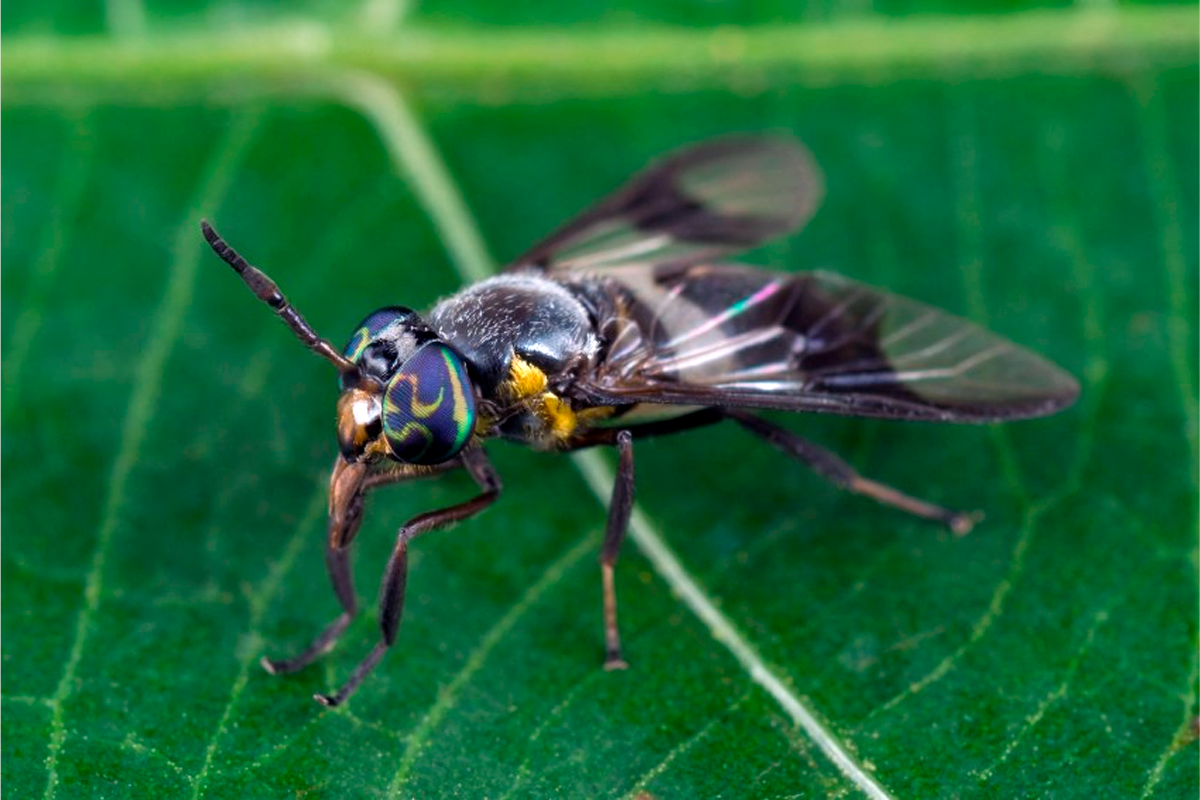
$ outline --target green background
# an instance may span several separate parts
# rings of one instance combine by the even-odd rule
[[[1197,792],[1197,15],[1195,6],[978,4],[940,2],[646,3],[601,12],[573,3],[303,4],[282,12],[265,3],[110,2],[6,3],[3,20],[3,775],[10,797],[835,796],[879,792],[901,797],[1194,797]],[[251,260],[268,270],[316,327],[339,344],[370,309],[395,302],[421,308],[527,246],[662,151],[723,132],[791,131],[811,147],[827,177],[827,202],[805,232],[753,254],[751,261],[782,270],[829,268],[963,313],[1051,357],[1082,379],[1082,401],[1057,418],[988,428],[780,416],[872,476],[951,507],[987,510],[987,520],[965,539],[836,490],[736,429],[721,427],[637,445],[640,522],[617,571],[629,672],[602,672],[598,550],[609,456],[583,461],[492,446],[507,494],[480,519],[416,543],[399,645],[346,707],[323,711],[309,697],[337,685],[375,640],[373,596],[396,526],[409,516],[468,495],[462,476],[383,491],[370,502],[355,567],[367,612],[321,664],[290,678],[267,677],[256,660],[297,650],[337,609],[321,565],[325,473],[334,456],[335,375],[294,341],[203,246],[196,224],[205,215]],[[815,741],[846,755],[840,767]]]

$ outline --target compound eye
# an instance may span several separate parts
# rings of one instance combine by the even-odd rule
[[[404,362],[388,384],[383,401],[383,430],[391,452],[399,460],[410,464],[434,465],[452,458],[465,446],[475,428],[476,414],[474,392],[460,358],[451,348],[438,341],[424,346]]]
[[[358,361],[368,346],[384,332],[388,327],[397,322],[405,321],[412,317],[413,313],[410,309],[395,306],[380,309],[367,316],[359,325],[343,350],[343,355],[352,361]]]

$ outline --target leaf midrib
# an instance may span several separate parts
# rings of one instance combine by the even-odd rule
[[[209,85],[233,78],[252,78],[283,87],[301,85],[305,72],[363,70],[422,87],[477,90],[502,84],[506,90],[619,92],[634,80],[685,81],[688,87],[735,84],[750,77],[785,73],[790,84],[815,85],[838,81],[880,83],[900,75],[956,77],[1050,71],[1070,73],[1117,72],[1191,64],[1196,59],[1198,11],[1194,5],[1123,8],[1038,10],[1001,16],[883,18],[870,16],[821,24],[686,29],[652,25],[633,28],[571,27],[441,28],[419,23],[383,33],[316,20],[297,19],[231,31],[215,28],[186,32],[159,28],[137,37],[4,37],[3,99],[8,103],[40,102],[44,86],[141,86],[151,77],[157,86]]]

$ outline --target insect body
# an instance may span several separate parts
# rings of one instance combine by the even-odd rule
[[[929,306],[826,273],[781,274],[723,262],[722,258],[803,226],[822,195],[820,176],[804,148],[791,140],[739,137],[697,145],[662,160],[520,258],[505,273],[475,284],[440,302],[425,316],[400,306],[382,308],[364,319],[341,351],[316,334],[267,277],[231,249],[206,222],[201,224],[207,242],[311,349],[334,364],[340,375],[337,428],[340,453],[331,474],[327,552],[328,572],[343,611],[302,654],[287,660],[262,660],[272,674],[299,670],[331,648],[358,611],[347,551],[360,526],[366,493],[380,486],[463,468],[481,489],[468,501],[418,515],[400,528],[383,580],[380,602],[381,639],[337,693],[315,698],[326,705],[340,704],[355,690],[395,640],[403,608],[409,542],[417,535],[475,516],[498,498],[502,486],[482,447],[492,437],[512,440],[542,450],[565,451],[600,445],[615,447],[620,458],[601,556],[607,669],[623,668],[612,573],[633,505],[633,440],[730,419],[842,487],[966,533],[975,517],[929,504],[861,476],[836,456],[755,414],[760,408],[914,420],[985,422],[1047,415],[1068,406],[1079,393],[1076,380],[1049,362],[982,328]]]

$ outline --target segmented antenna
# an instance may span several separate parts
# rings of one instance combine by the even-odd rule
[[[287,300],[272,280],[264,273],[249,263],[222,239],[205,219],[200,224],[204,238],[219,257],[234,269],[257,298],[270,306],[294,334],[311,350],[332,363],[343,374],[354,372],[357,368],[353,362],[346,358],[326,340],[320,337],[301,315]]]

